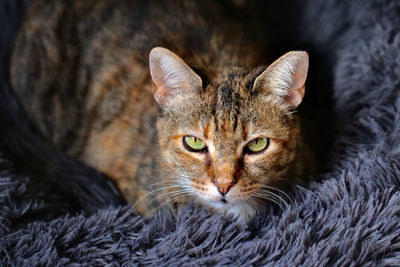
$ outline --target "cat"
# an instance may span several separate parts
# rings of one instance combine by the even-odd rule
[[[165,203],[199,202],[212,210],[246,221],[264,207],[266,200],[279,201],[280,189],[301,180],[313,171],[313,153],[303,138],[297,109],[303,98],[308,68],[308,54],[303,51],[288,52],[270,64],[263,45],[254,40],[246,27],[231,16],[228,7],[215,1],[208,1],[56,0],[34,0],[28,11],[14,47],[10,69],[12,85],[24,108],[40,134],[56,148],[98,169],[115,181],[127,200],[131,202],[138,213],[148,216]]]

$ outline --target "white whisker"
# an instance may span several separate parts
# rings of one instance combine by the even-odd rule
[[[164,200],[162,204],[157,208],[157,212],[159,210],[167,204],[173,201],[174,200],[175,200],[188,196],[192,195],[192,193],[190,192],[185,192],[187,193],[181,192],[183,193],[176,194],[173,196]]]
[[[262,184],[258,185],[262,188],[264,188],[277,191],[281,194],[287,198],[291,205],[293,205],[293,202],[291,198],[287,193],[282,190],[275,187]]]
[[[166,186],[154,189],[147,193],[139,199],[133,204],[132,203],[132,208],[135,208],[137,204],[144,200],[147,197],[159,191],[171,188],[179,188],[182,186],[178,185],[169,185],[171,186]],[[149,204],[153,202],[154,199],[157,199],[157,197],[153,199]]]
[[[273,202],[279,206],[281,210],[282,208],[283,210],[282,204],[281,206],[282,201],[287,207],[287,203],[281,198],[275,194],[270,192],[257,192],[253,195],[262,199],[269,200]]]

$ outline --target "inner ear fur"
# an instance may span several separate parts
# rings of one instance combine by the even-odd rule
[[[162,108],[172,104],[183,97],[187,97],[196,93],[202,88],[202,80],[181,58],[166,48],[156,47],[151,50],[149,57],[149,61],[150,71],[153,83],[153,91],[155,99]]]
[[[271,94],[281,99],[283,103],[293,109],[296,109],[303,99],[305,91],[305,83],[308,71],[309,59],[307,52],[303,51],[292,51],[285,54],[275,61],[263,72],[257,77],[254,83],[254,87],[261,88]]]

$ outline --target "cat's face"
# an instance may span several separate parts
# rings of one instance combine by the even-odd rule
[[[152,55],[150,61],[155,91],[155,96],[163,111],[158,123],[158,130],[164,178],[171,198],[176,200],[190,198],[197,200],[220,211],[245,220],[254,214],[263,200],[268,199],[274,201],[279,190],[273,186],[286,179],[291,179],[294,171],[293,164],[296,158],[299,127],[297,117],[291,112],[300,102],[304,93],[304,76],[301,82],[270,80],[278,77],[272,72],[283,70],[263,69],[248,70],[241,68],[216,68],[207,74],[208,83],[204,85],[200,78],[186,66],[184,70],[174,70],[180,73],[187,72],[179,82],[179,75],[170,73],[164,69],[162,77],[158,76],[157,67],[171,66],[171,62],[161,64],[157,66],[152,65]],[[158,48],[163,56],[182,63],[178,57],[165,49]],[[294,89],[283,92],[282,88],[275,92],[269,87],[273,86],[282,87],[286,84],[294,84]],[[167,80],[177,82],[177,84],[168,84]],[[158,62],[153,57],[153,65]],[[301,57],[307,54],[298,52]],[[303,63],[295,57],[296,62]]]

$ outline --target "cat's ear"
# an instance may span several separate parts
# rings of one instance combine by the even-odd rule
[[[284,104],[295,110],[303,99],[305,91],[305,83],[308,71],[309,59],[307,52],[301,51],[293,51],[285,54],[275,61],[262,73],[257,77],[254,83],[254,87],[260,87],[264,89],[283,100]]]
[[[200,90],[202,86],[202,80],[182,59],[168,49],[156,47],[151,50],[149,57],[150,72],[153,80],[153,91],[155,99],[161,107],[165,107],[174,103],[179,99],[186,98],[186,97],[192,95]]]

